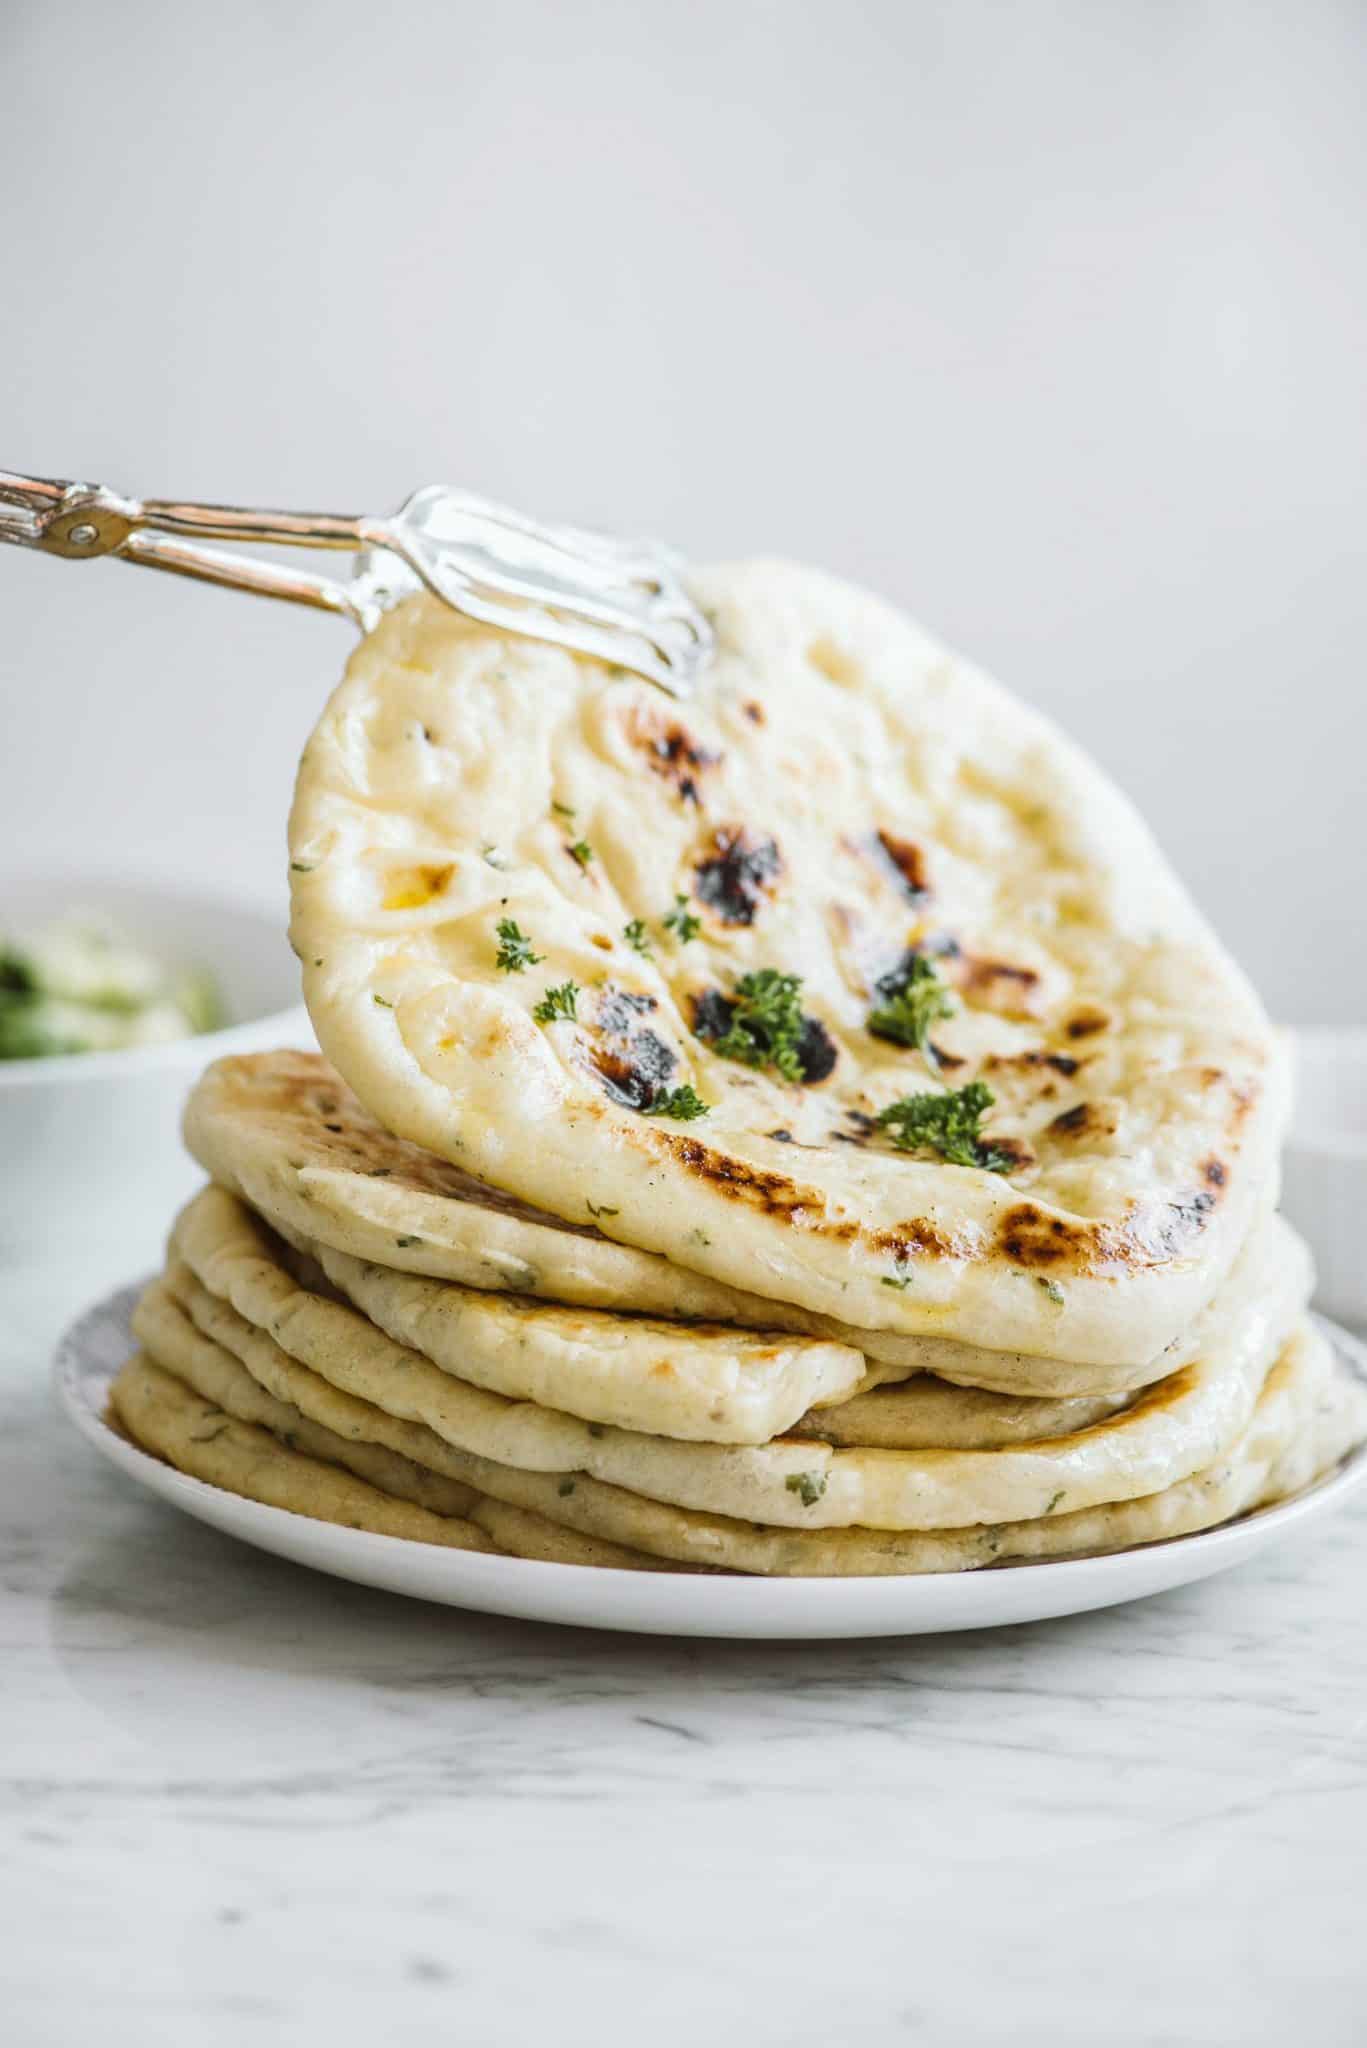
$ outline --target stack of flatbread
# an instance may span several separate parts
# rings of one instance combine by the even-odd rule
[[[174,1223],[166,1268],[137,1309],[138,1352],[113,1389],[115,1418],[136,1441],[207,1481],[303,1514],[419,1540],[583,1564],[804,1575],[941,1571],[1112,1551],[1205,1528],[1300,1490],[1367,1434],[1367,1402],[1307,1318],[1311,1262],[1275,1208],[1288,1094],[1282,1053],[1251,988],[1219,948],[1129,806],[1053,728],[873,599],[804,570],[761,563],[698,577],[721,649],[694,700],[678,706],[630,673],[464,621],[432,598],[408,599],[361,645],[304,753],[291,824],[292,933],[324,1058],[287,1052],[218,1062],[190,1099],[185,1137],[211,1180]]]

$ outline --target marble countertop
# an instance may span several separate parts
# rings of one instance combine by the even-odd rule
[[[19,2047],[280,2048],[306,2041],[524,2048],[524,2044],[929,2044],[1058,2048],[1160,2044],[1361,2043],[1367,2026],[1367,1966],[1361,1934],[1367,1810],[1367,1504],[1236,1573],[1121,1610],[974,1636],[788,1646],[690,1643],[568,1632],[426,1607],[305,1573],[179,1516],[102,1465],[56,1412],[45,1371],[56,1332],[91,1297],[146,1263],[108,1244],[83,1260],[0,1273],[0,2036]]]

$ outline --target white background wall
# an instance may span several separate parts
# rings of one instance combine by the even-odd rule
[[[1064,720],[1146,808],[1199,895],[1285,1015],[1298,1019],[1365,1017],[1367,530],[1367,8],[1346,4],[802,4],[572,4],[88,5],[0,0],[0,463],[158,493],[335,509],[386,509],[422,480],[460,480],[544,514],[668,535],[699,556],[786,550],[874,583]],[[262,897],[280,888],[283,820],[294,757],[350,642],[340,623],[109,566],[83,568],[0,549],[0,867],[58,862],[175,875]]]

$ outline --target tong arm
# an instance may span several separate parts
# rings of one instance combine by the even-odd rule
[[[713,650],[713,633],[682,581],[681,565],[654,544],[625,542],[568,528],[552,528],[466,492],[433,485],[414,494],[393,518],[265,511],[176,501],[128,499],[101,485],[0,472],[0,541],[79,560],[106,556],[345,615],[369,632],[389,606],[410,590],[426,587],[465,616],[630,668],[676,697],[686,697]],[[351,579],[334,580],[208,544],[220,541],[343,551],[359,556]]]
[[[327,514],[269,512],[173,501],[127,499],[99,484],[29,477],[0,470],[0,540],[74,559],[92,559],[113,555],[133,563],[342,613],[367,626],[350,585],[216,549],[188,546],[170,536],[353,551],[367,542],[369,521]]]

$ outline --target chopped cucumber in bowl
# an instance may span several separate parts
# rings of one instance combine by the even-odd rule
[[[71,914],[22,936],[0,937],[0,1060],[31,1059],[167,1043],[217,1029],[226,1021],[225,1007],[214,976],[205,969],[170,963],[131,943],[118,927],[101,917]]]

